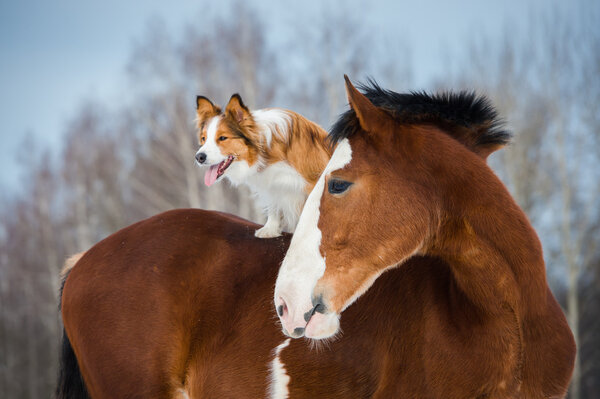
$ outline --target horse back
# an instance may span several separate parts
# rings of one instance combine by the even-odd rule
[[[364,295],[345,311],[340,323],[343,333],[321,346],[306,340],[288,340],[281,332],[273,306],[273,287],[290,238],[258,239],[253,236],[257,225],[229,215],[198,210],[177,210],[158,215],[119,231],[92,247],[74,266],[64,284],[62,300],[63,322],[91,398],[180,397],[224,398],[257,398],[281,389],[292,397],[340,398],[437,397],[452,398],[475,397],[499,398],[515,396],[520,391],[524,397],[539,397],[541,392],[560,392],[569,374],[567,366],[549,370],[539,367],[540,362],[557,364],[555,357],[562,354],[567,365],[570,348],[561,348],[565,327],[557,330],[556,315],[563,316],[550,293],[549,304],[557,308],[550,315],[544,314],[537,320],[524,320],[524,332],[518,332],[518,322],[509,308],[502,317],[488,315],[467,299],[446,263],[434,257],[415,257],[382,275]],[[530,323],[545,327],[536,333],[525,327]]]
[[[252,301],[257,309],[244,309],[244,314],[251,310],[257,313],[271,311],[270,287],[277,273],[277,267],[287,248],[288,237],[262,241],[253,237],[257,225],[229,215],[199,210],[175,210],[158,215],[125,228],[103,240],[89,250],[71,271],[64,284],[62,299],[62,313],[66,333],[69,337],[88,390],[92,397],[170,397],[187,382],[186,372],[195,355],[209,350],[203,350],[223,338],[222,331],[235,330],[234,325],[243,315],[238,314],[236,303],[255,295],[262,298]],[[135,371],[135,392],[131,392],[132,383],[123,373]],[[278,333],[274,322],[273,332]]]

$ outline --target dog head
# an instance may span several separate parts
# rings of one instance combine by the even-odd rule
[[[199,165],[209,167],[205,174],[205,185],[210,186],[223,176],[227,176],[226,172],[235,163],[246,163],[245,167],[251,167],[257,162],[259,151],[255,122],[250,111],[244,104],[239,94],[234,94],[230,99],[224,112],[207,98],[202,96],[197,97],[197,110],[198,134],[200,147],[196,155],[196,160]]]

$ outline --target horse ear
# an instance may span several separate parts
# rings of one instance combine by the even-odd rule
[[[197,96],[196,101],[197,116],[199,121],[203,121],[211,117],[218,115],[220,111],[219,107],[215,106],[209,99],[203,96]]]
[[[377,107],[364,95],[354,87],[347,75],[343,75],[346,83],[346,92],[349,105],[355,113],[363,130],[372,133],[378,131],[382,123],[389,119],[389,115],[384,111]]]
[[[475,152],[485,160],[487,161],[487,158],[494,152],[506,146],[506,144],[493,144],[475,149]]]
[[[240,95],[236,93],[232,95],[225,109],[225,114],[239,124],[242,124],[243,121],[251,117],[249,109],[244,104]]]

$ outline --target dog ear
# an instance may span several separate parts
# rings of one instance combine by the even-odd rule
[[[251,118],[250,112],[243,102],[240,95],[236,93],[232,95],[225,109],[225,114],[240,125],[246,120]]]
[[[197,116],[200,123],[210,118],[219,114],[220,112],[220,108],[216,106],[207,98],[203,96],[197,96],[196,101]]]

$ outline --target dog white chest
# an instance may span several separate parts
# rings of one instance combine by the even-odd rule
[[[267,212],[275,210],[281,212],[283,222],[287,229],[293,231],[296,225],[306,197],[305,189],[307,182],[295,169],[286,162],[278,162],[268,166],[259,173],[249,178],[247,183],[256,196],[258,205],[266,210]]]

